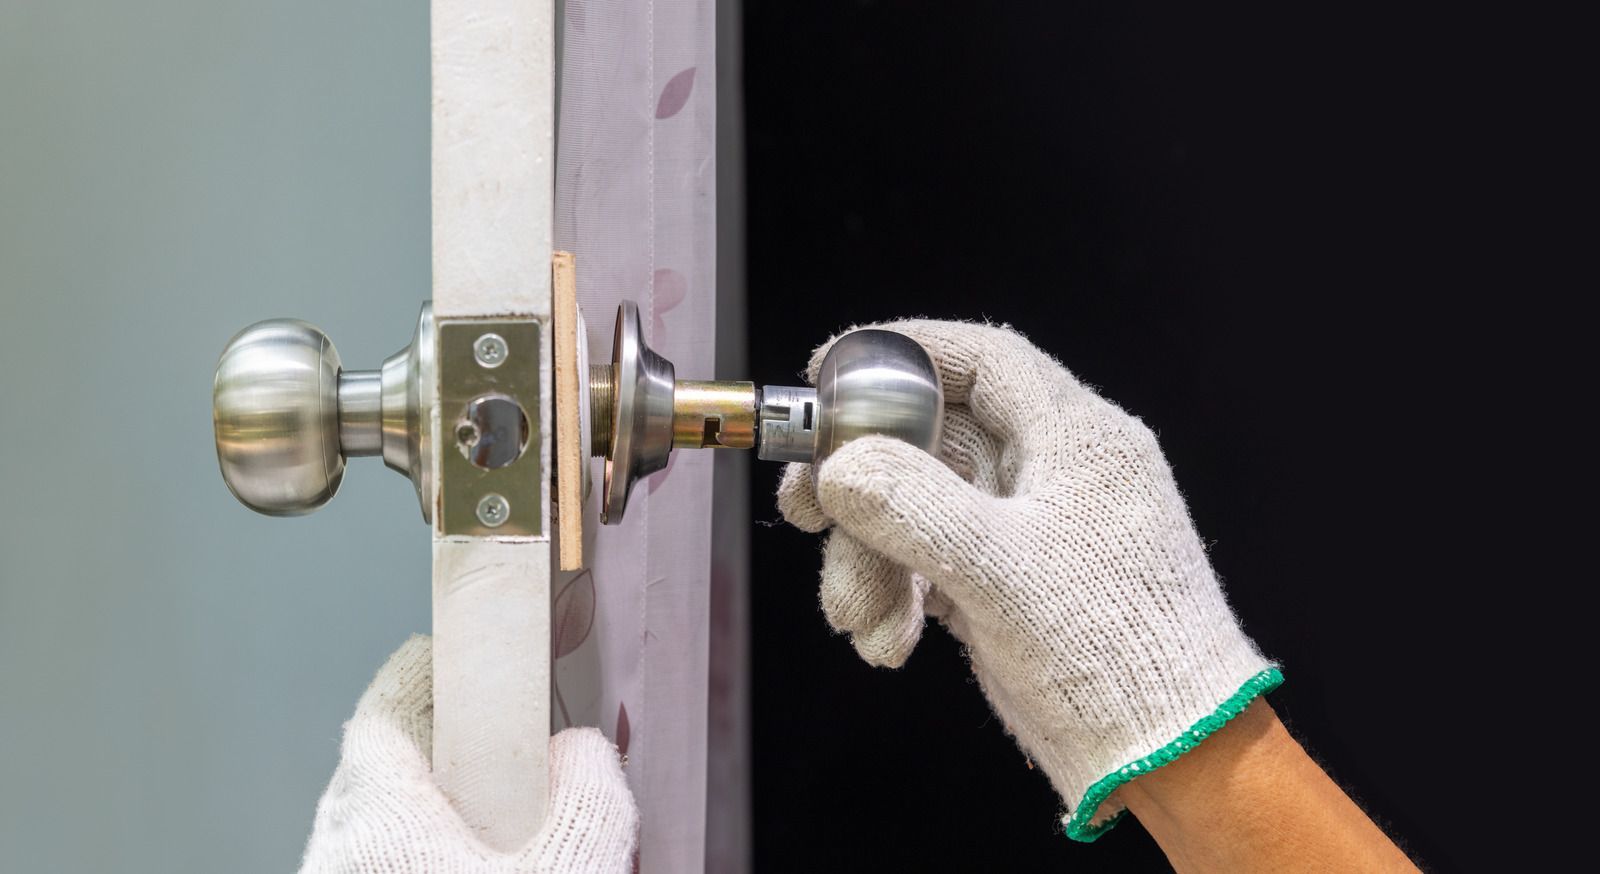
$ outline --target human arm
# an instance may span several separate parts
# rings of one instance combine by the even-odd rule
[[[1178,872],[1275,872],[1291,870],[1412,871],[1416,867],[1294,740],[1265,700],[1258,700],[1189,754],[1122,787],[1121,800],[1157,842]]]
[[[1154,434],[1143,423],[1094,392],[1014,331],[985,325],[917,320],[880,326],[907,334],[929,350],[947,391],[944,436],[937,458],[887,438],[864,438],[845,445],[819,468],[789,467],[778,497],[786,519],[808,531],[828,531],[820,598],[827,618],[873,664],[898,667],[919,639],[925,614],[937,617],[967,648],[973,671],[998,715],[1029,757],[1049,776],[1067,808],[1063,830],[1076,840],[1093,840],[1116,822],[1138,782],[1190,758],[1238,719],[1283,679],[1244,633],[1226,600]]]

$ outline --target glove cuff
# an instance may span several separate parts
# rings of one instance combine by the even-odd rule
[[[1253,701],[1281,685],[1285,679],[1277,666],[1269,665],[1242,683],[1237,691],[1184,731],[1146,754],[1119,767],[1092,783],[1082,792],[1080,802],[1061,818],[1065,834],[1071,839],[1083,842],[1093,842],[1120,821],[1126,810],[1123,806],[1100,815],[1100,808],[1118,788],[1134,779],[1177,760],[1246,709]]]

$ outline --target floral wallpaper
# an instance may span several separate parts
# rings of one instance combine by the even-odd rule
[[[715,6],[713,0],[566,0],[563,30],[556,178],[555,245],[576,255],[579,297],[593,360],[606,360],[618,301],[633,299],[641,306],[650,345],[674,363],[681,378],[711,378],[715,372]],[[639,871],[704,871],[709,669],[712,464],[708,453],[682,452],[633,494],[622,524],[588,532],[592,568],[557,576],[552,587],[552,728],[598,724],[626,755],[626,772],[642,810]],[[586,518],[597,519],[595,486]]]

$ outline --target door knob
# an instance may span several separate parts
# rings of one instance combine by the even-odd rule
[[[942,382],[929,354],[914,339],[891,331],[868,329],[848,333],[835,342],[820,365],[816,387],[766,386],[758,390],[753,382],[676,380],[673,365],[646,345],[636,303],[626,300],[619,306],[613,337],[612,364],[591,366],[589,394],[593,454],[606,458],[600,518],[610,525],[621,520],[633,482],[665,467],[674,448],[756,448],[761,459],[783,462],[820,463],[850,439],[869,434],[891,435],[932,453],[939,446],[943,409]]]
[[[250,508],[267,515],[286,516],[309,513],[329,501],[340,487],[346,458],[380,455],[388,466],[408,476],[415,484],[425,520],[430,516],[427,428],[422,426],[433,381],[434,346],[430,305],[424,305],[410,344],[385,360],[379,371],[345,371],[333,342],[317,327],[301,320],[279,319],[260,322],[244,329],[229,342],[220,358],[214,380],[213,417],[216,448],[223,479],[235,497]]]

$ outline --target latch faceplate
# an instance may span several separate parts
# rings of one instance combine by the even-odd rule
[[[527,320],[446,320],[436,323],[438,341],[440,472],[437,497],[439,533],[443,536],[511,538],[538,538],[544,535],[539,414],[540,322]]]

